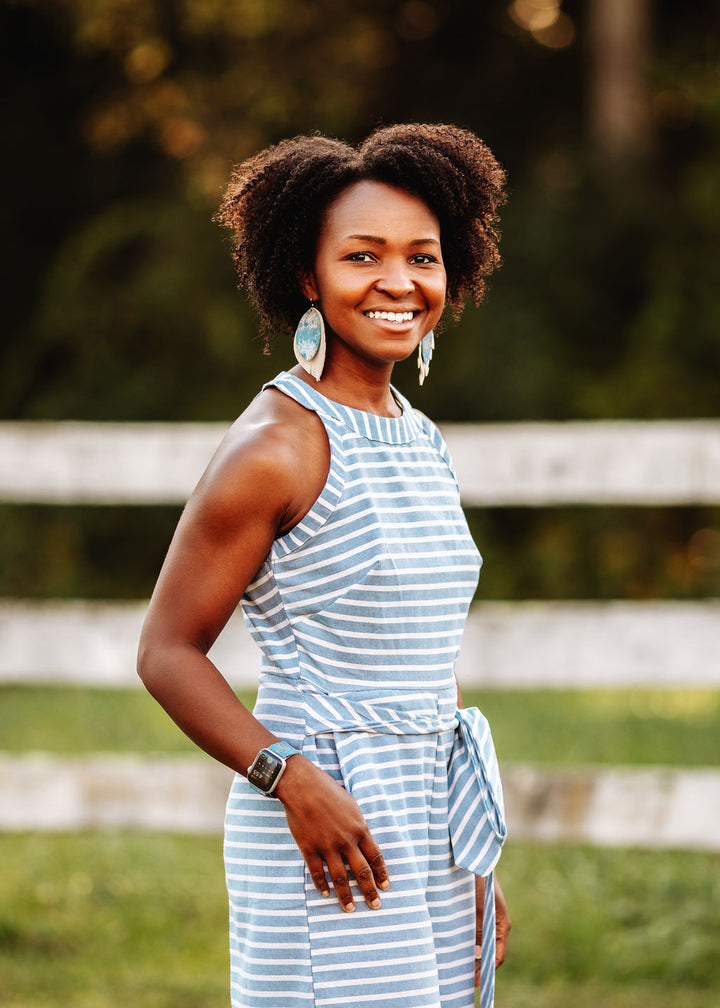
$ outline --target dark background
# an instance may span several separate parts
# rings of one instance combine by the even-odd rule
[[[503,268],[493,277],[486,303],[443,332],[424,388],[417,390],[415,361],[397,367],[395,383],[437,421],[715,417],[720,403],[720,8],[713,1],[619,0],[366,0],[361,4],[322,0],[11,0],[0,7],[2,234],[3,315],[0,354],[0,419],[233,420],[265,380],[293,362],[287,345],[263,357],[253,312],[238,293],[225,237],[211,220],[232,163],[287,135],[313,131],[359,140],[379,122],[453,121],[482,135],[508,170],[510,198],[503,215]],[[468,516],[487,563],[479,592],[486,597],[699,597],[720,591],[720,534],[717,508],[491,509]],[[149,593],[178,512],[175,508],[55,508],[0,507],[0,594],[29,596],[135,597]]]

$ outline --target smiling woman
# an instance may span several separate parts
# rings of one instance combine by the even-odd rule
[[[263,152],[235,170],[219,219],[232,229],[240,278],[260,311],[266,333],[294,329],[298,366],[269,383],[234,424],[183,513],[152,598],[140,645],[138,670],[148,688],[190,738],[237,773],[226,808],[225,857],[230,909],[231,985],[233,1008],[295,1008],[372,1003],[379,1008],[471,1008],[478,983],[483,1008],[493,1003],[495,965],[503,961],[510,920],[493,872],[505,837],[501,788],[491,734],[479,709],[461,709],[454,668],[481,561],[466,524],[448,451],[436,427],[390,385],[393,366],[419,349],[420,381],[427,373],[436,329],[447,302],[458,311],[466,297],[482,298],[485,276],[498,264],[496,212],[502,198],[503,172],[480,139],[456,127],[412,125],[379,130],[357,149],[320,137],[298,137]],[[250,714],[206,654],[238,602],[264,657],[254,713]]]
[[[366,179],[352,184],[334,200],[326,213],[319,238],[314,267],[300,286],[311,302],[319,301],[325,321],[331,333],[325,365],[324,387],[332,399],[331,389],[336,389],[335,374],[343,376],[349,367],[360,373],[366,368],[386,370],[389,379],[393,364],[408,357],[416,349],[421,339],[437,325],[445,305],[446,275],[442,257],[439,222],[422,199],[396,187]]]
[[[468,297],[479,303],[485,294],[484,278],[499,265],[497,212],[504,200],[505,174],[486,145],[470,132],[451,126],[407,124],[378,129],[356,149],[339,141],[323,137],[296,137],[264,150],[235,169],[217,220],[232,230],[234,255],[242,286],[246,286],[260,312],[267,343],[278,333],[291,333],[307,304],[295,278],[312,272],[321,226],[334,199],[352,184],[363,180],[382,182],[419,197],[437,218],[441,231],[443,257],[447,273],[447,300],[457,314]]]

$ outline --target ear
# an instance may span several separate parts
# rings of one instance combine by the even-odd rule
[[[306,274],[302,274],[300,278],[300,288],[303,295],[311,301],[314,302],[319,300],[319,293],[316,281],[314,276],[311,272]]]

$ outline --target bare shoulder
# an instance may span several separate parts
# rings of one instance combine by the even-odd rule
[[[275,517],[278,529],[284,531],[300,520],[318,496],[327,477],[330,456],[327,435],[318,416],[277,390],[270,388],[260,393],[229,430],[210,463],[194,495],[221,520],[236,514],[238,520],[249,511]]]

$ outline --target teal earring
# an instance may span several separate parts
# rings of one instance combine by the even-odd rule
[[[326,350],[326,342],[324,322],[321,312],[311,303],[310,308],[303,314],[298,323],[295,333],[293,347],[296,359],[306,372],[319,381],[324,367]]]
[[[418,346],[419,385],[422,386],[429,371],[429,365],[435,345],[434,332],[432,330],[423,337]]]

